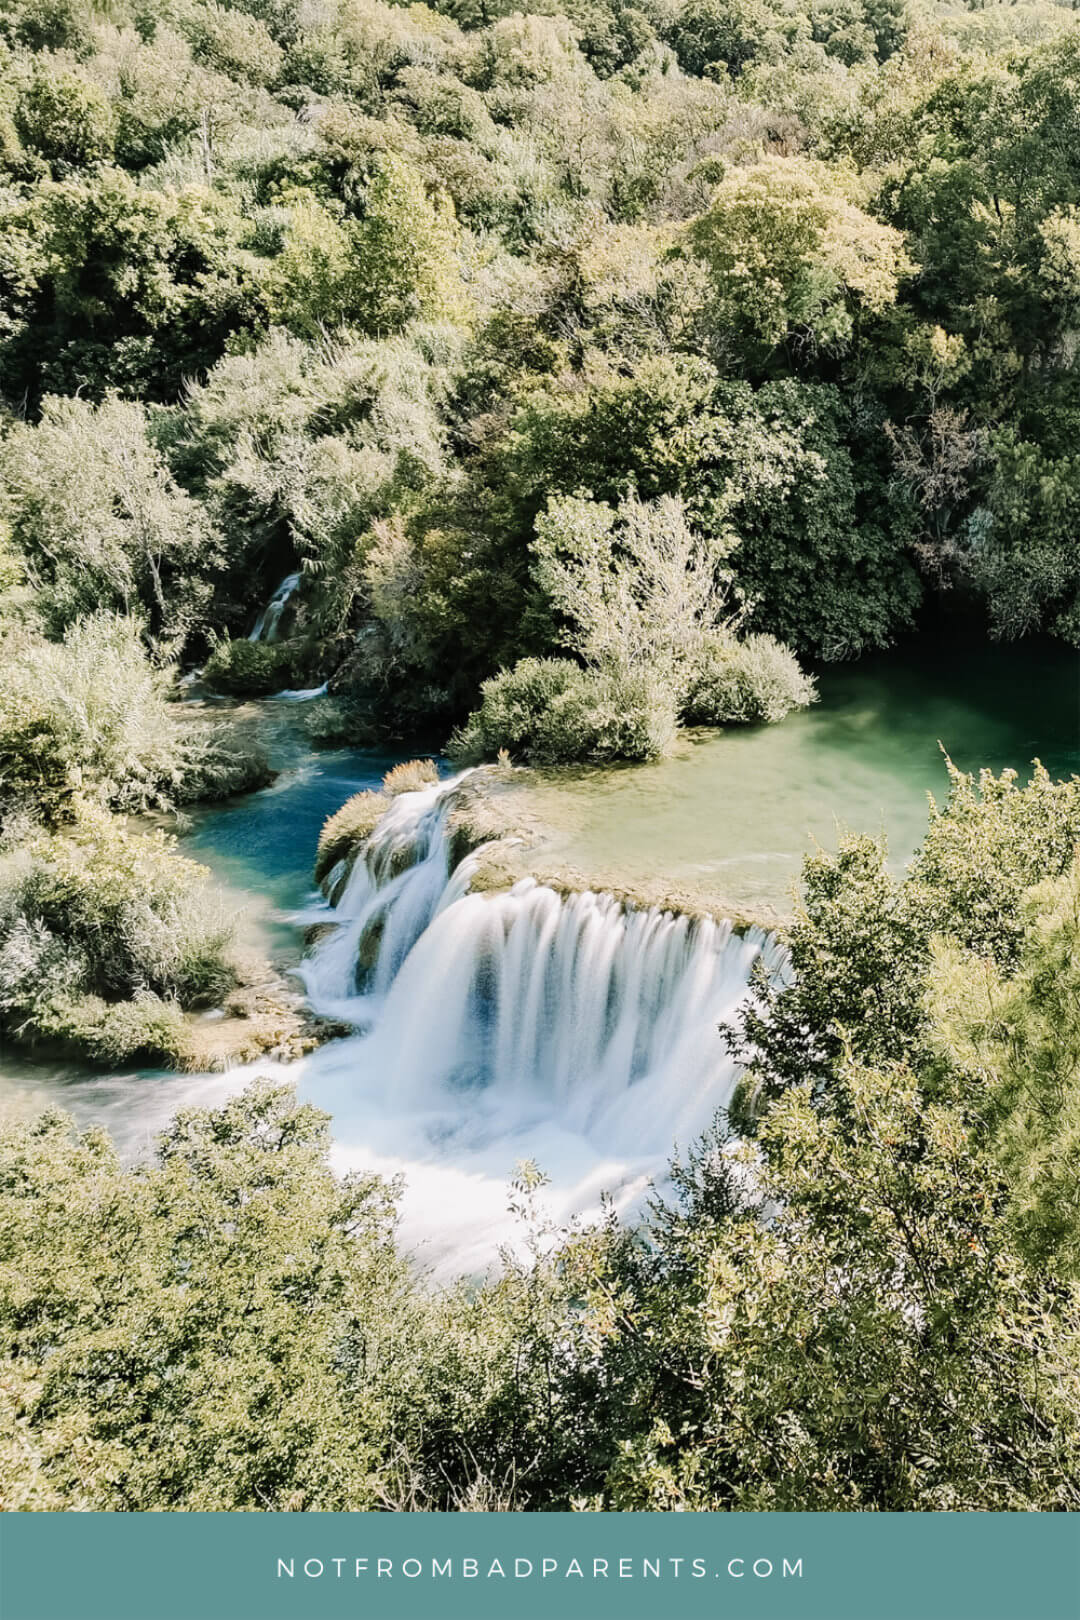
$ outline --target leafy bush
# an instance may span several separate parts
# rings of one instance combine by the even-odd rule
[[[203,669],[202,678],[207,685],[221,692],[239,696],[259,696],[282,690],[301,689],[312,682],[319,674],[320,650],[309,642],[296,640],[269,642],[236,639],[217,643]]]
[[[142,644],[139,625],[126,617],[105,612],[74,622],[62,643],[33,644],[16,649],[3,665],[0,683],[0,811],[23,806],[51,825],[68,817],[74,795],[90,796],[118,811],[138,812],[201,797],[214,797],[263,784],[269,778],[266,762],[258,748],[237,749],[223,727],[181,720],[166,699],[170,675],[151,666]]]
[[[1021,900],[1026,890],[1041,880],[1062,874],[1080,843],[1080,776],[1056,783],[1038,761],[1030,784],[1020,786],[1017,771],[981,771],[977,779],[946,760],[950,786],[945,805],[931,804],[927,835],[911,867],[911,888],[928,929],[960,939],[965,946],[1008,967],[1014,964],[1025,932]]]
[[[1028,889],[1016,920],[1026,925],[1009,971],[956,945],[938,942],[931,994],[935,1057],[970,1081],[970,1094],[992,1129],[994,1153],[1013,1190],[1011,1216],[1017,1242],[1041,1272],[1050,1267],[1075,1279],[1080,1277],[1080,1206],[1075,1195],[1080,1154],[1080,861],[1075,860],[1064,875]]]
[[[721,179],[709,208],[688,229],[689,247],[707,266],[711,292],[711,332],[721,351],[735,339],[744,353],[760,343],[766,353],[796,331],[811,345],[840,349],[851,341],[859,310],[880,313],[897,299],[899,279],[912,271],[901,233],[861,210],[845,193],[845,175],[811,159],[769,157],[756,164],[734,168]]]
[[[168,650],[176,651],[203,619],[210,595],[208,576],[220,559],[220,538],[204,507],[177,485],[149,436],[147,411],[138,403],[110,397],[96,407],[83,399],[51,397],[45,400],[39,425],[17,424],[0,444],[0,462],[14,539],[23,556],[49,631],[59,636],[78,618],[104,608],[145,617],[151,631]]]
[[[648,760],[661,756],[673,741],[677,724],[675,697],[669,685],[655,672],[583,669],[568,660],[530,658],[483,683],[480,706],[452,738],[449,747],[452,757],[468,764],[495,757],[502,749],[533,764],[556,764],[580,761]]]
[[[107,160],[113,153],[113,115],[108,99],[98,85],[84,75],[70,71],[50,71],[42,64],[44,70],[37,71],[21,93],[15,111],[15,124],[21,140],[51,163],[56,173]]]
[[[93,1058],[113,1060],[139,1055],[177,1058],[182,1048],[181,1009],[216,1004],[237,979],[229,953],[232,931],[217,901],[207,894],[205,870],[175,852],[175,841],[162,833],[138,835],[105,811],[84,805],[69,832],[34,838],[2,860],[0,874],[0,1024],[14,1039],[60,1040]]]
[[[72,995],[61,992],[37,1004],[32,1023],[22,1036],[32,1042],[54,1043],[92,1063],[111,1066],[137,1061],[175,1067],[190,1067],[191,1044],[188,1023],[178,1003],[143,990],[127,1001],[113,1002],[92,994]]]
[[[948,763],[951,792],[942,807],[932,803],[926,838],[901,882],[889,874],[884,843],[866,836],[845,835],[836,853],[818,852],[804,861],[803,891],[787,934],[794,979],[788,986],[763,988],[742,1016],[733,1050],[749,1065],[735,1109],[740,1118],[793,1085],[812,1084],[816,1094],[825,1094],[846,1055],[875,1068],[924,1058],[928,1027],[924,989],[931,965],[935,937],[977,955],[984,983],[998,969],[1011,974],[1022,957],[1031,916],[1024,897],[1037,882],[1059,878],[1069,869],[1080,840],[1080,777],[1056,783],[1038,766],[1029,785],[1020,787],[1015,772],[981,772],[977,782]]]
[[[158,424],[178,476],[199,492],[226,539],[226,573],[214,600],[219,624],[249,627],[253,579],[263,578],[268,556],[301,558],[305,577],[305,612],[317,633],[337,634],[348,621],[363,591],[364,530],[443,471],[445,428],[440,413],[460,340],[449,327],[415,327],[399,338],[365,339],[346,329],[308,343],[275,328],[259,345],[224,357],[199,384],[189,387],[182,408]],[[282,576],[264,581],[268,590]]]
[[[721,567],[725,547],[702,536],[689,525],[681,498],[663,497],[649,503],[628,499],[617,507],[573,497],[553,500],[537,519],[533,548],[535,578],[556,613],[568,626],[560,639],[591,665],[627,668],[674,667],[730,614],[730,579]]]
[[[682,712],[683,721],[692,725],[752,724],[778,722],[795,708],[806,707],[816,696],[814,681],[803,672],[793,652],[770,635],[752,634],[740,641],[718,635],[705,638],[695,657]]]
[[[126,1173],[100,1131],[77,1138],[65,1116],[50,1112],[27,1132],[5,1127],[0,1134],[5,1263],[0,1290],[0,1330],[7,1355],[16,1337],[33,1358],[48,1359],[52,1419],[28,1388],[22,1459],[4,1449],[0,1470],[23,1507],[56,1507],[69,1496],[108,1507],[292,1508],[330,1504],[349,1509],[386,1507],[398,1437],[439,1412],[424,1384],[426,1342],[439,1360],[405,1261],[393,1250],[391,1190],[368,1174],[338,1180],[327,1163],[327,1118],[284,1091],[263,1087],[211,1115],[188,1111],[172,1123],[149,1169]],[[117,1387],[145,1389],[150,1404],[116,1399]],[[75,1464],[72,1435],[87,1439],[86,1459]],[[36,1485],[29,1485],[28,1458],[43,1464]],[[107,1323],[99,1313],[106,1298],[116,1303]]]

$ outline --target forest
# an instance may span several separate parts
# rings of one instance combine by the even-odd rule
[[[245,983],[234,918],[180,838],[187,809],[266,787],[276,771],[244,706],[280,694],[326,693],[298,719],[315,745],[421,750],[466,766],[638,766],[665,758],[689,729],[776,726],[814,704],[829,670],[919,634],[1080,645],[1080,29],[1068,5],[865,0],[444,0],[0,0],[0,1046],[92,1064],[197,1068],[192,1023]],[[0,1122],[0,1502],[11,1510],[1074,1510],[1080,1506],[1080,782],[946,763],[945,790],[906,872],[863,830],[809,855],[784,939],[794,971],[782,984],[760,974],[720,1040],[743,1069],[728,1109],[676,1158],[645,1219],[553,1222],[544,1213],[545,1166],[523,1161],[509,1194],[525,1235],[494,1274],[433,1287],[396,1237],[398,1182],[332,1168],[328,1116],[265,1077],[218,1107],[181,1111],[142,1165],[56,1109]]]

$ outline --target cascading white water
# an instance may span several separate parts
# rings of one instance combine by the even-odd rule
[[[467,892],[479,858],[472,855],[451,871],[446,819],[449,783],[397,797],[347,877],[341,868],[329,877],[334,926],[304,967],[309,997],[318,1010],[353,1022],[364,1034],[321,1049],[306,1065],[302,1086],[307,1096],[332,1111],[339,1161],[407,1173],[406,1236],[452,1267],[485,1265],[507,1233],[505,1183],[516,1161],[532,1157],[550,1175],[556,1216],[595,1209],[603,1190],[622,1208],[639,1201],[651,1178],[662,1179],[674,1147],[696,1139],[730,1098],[738,1073],[718,1029],[746,995],[752,965],[760,956],[768,972],[784,972],[785,955],[772,936],[756,928],[737,935],[728,923],[625,908],[610,895],[587,892],[564,897],[528,878],[493,896]]]
[[[299,585],[301,576],[299,572],[288,574],[278,586],[257,619],[255,624],[247,639],[253,642],[272,642],[276,640],[281,619],[289,602]]]

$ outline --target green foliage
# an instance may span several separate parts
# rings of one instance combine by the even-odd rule
[[[1074,453],[1056,455],[1006,429],[994,439],[994,468],[988,496],[989,522],[977,536],[968,567],[986,596],[994,633],[1011,639],[1046,627],[1074,645],[1080,645],[1080,573],[1071,539],[1075,532],[1080,499],[1080,461]]]
[[[972,775],[960,772],[947,760],[951,791],[942,808],[931,801],[928,834],[911,867],[911,888],[928,930],[952,936],[983,957],[991,957],[1007,967],[1014,963],[1025,930],[1020,902],[1025,891],[1044,878],[1056,877],[1066,869],[1080,840],[1080,777],[1056,784],[1037,761],[1031,782],[1021,788],[1015,771],[1005,770],[997,778],[989,770],[980,771],[977,785]]]
[[[232,930],[216,904],[208,902],[204,870],[179,855],[165,834],[139,835],[106,812],[83,804],[73,825],[63,833],[36,837],[2,858],[0,877],[0,956],[4,970],[0,1020],[9,1037],[25,1042],[59,1042],[97,1061],[117,1062],[139,1057],[173,1062],[184,1057],[183,1008],[215,1004],[236,981],[228,951]]]
[[[1024,938],[1011,974],[956,947],[939,947],[931,998],[936,1054],[951,1076],[959,1075],[989,1124],[994,1153],[1011,1188],[1010,1215],[1017,1243],[1035,1268],[1075,1278],[1080,1274],[1080,1209],[1076,1194],[1080,1144],[1080,1043],[1078,967],[1080,956],[1080,872],[1075,862],[1067,874],[1028,890],[1023,906]]]
[[[218,619],[236,629],[249,629],[253,569],[267,579],[266,594],[279,582],[286,558],[303,558],[314,627],[332,634],[343,629],[363,595],[364,538],[372,523],[431,483],[444,468],[444,429],[438,412],[446,391],[446,369],[455,341],[444,329],[427,329],[407,338],[373,341],[344,332],[313,347],[277,330],[251,352],[222,359],[201,385],[190,389],[183,409],[162,426],[169,456],[179,478],[196,491],[226,539],[224,576],[217,600]]]
[[[584,669],[568,660],[529,658],[483,683],[480,706],[448,744],[452,757],[469,764],[496,757],[500,750],[533,764],[554,764],[581,761],[648,760],[664,754],[675,736],[678,706],[673,692],[657,672],[645,669]]]
[[[576,0],[565,18],[448,3],[435,10],[356,0],[308,11],[289,0],[185,0],[160,18],[125,0],[108,10],[11,0],[0,21],[7,65],[0,101],[0,341],[4,400],[53,456],[58,395],[164,403],[145,424],[153,456],[164,453],[191,545],[165,556],[163,590],[181,632],[243,633],[253,577],[265,594],[286,566],[305,563],[305,610],[320,637],[362,631],[368,667],[348,675],[385,728],[446,724],[465,713],[484,679],[522,657],[552,651],[550,613],[529,576],[534,523],[551,501],[680,498],[700,539],[725,557],[750,627],[808,655],[833,659],[885,644],[913,622],[923,590],[960,582],[986,604],[992,633],[1077,635],[1071,511],[1076,406],[1072,335],[1080,305],[1077,168],[1069,116],[1077,46],[1054,8],[1014,7],[1007,17],[913,17],[902,0],[827,0],[810,14],[772,0],[687,0],[662,8]],[[107,498],[73,502],[80,521],[111,534],[127,502],[89,456]],[[113,576],[91,605],[129,601]],[[383,539],[402,534],[388,575]]]
[[[782,44],[777,35],[780,19],[778,13],[762,0],[689,0],[679,10],[668,36],[685,71],[700,75],[724,68],[734,77],[757,56],[768,53],[772,33],[774,48]]]
[[[1066,872],[1080,837],[1080,777],[1056,784],[1038,764],[1028,785],[1020,788],[1015,771],[981,772],[978,783],[948,763],[951,791],[943,807],[931,802],[927,836],[902,882],[886,871],[884,846],[867,837],[844,837],[836,854],[819,853],[805,862],[803,889],[788,936],[793,982],[784,987],[763,984],[730,1039],[748,1064],[735,1113],[748,1126],[761,1106],[793,1086],[807,1084],[823,1095],[846,1055],[875,1068],[924,1056],[929,1029],[924,995],[937,937],[1011,973],[1023,954],[1028,921],[1023,898],[1032,885]]]
[[[318,646],[303,641],[289,640],[269,642],[242,639],[220,642],[215,645],[202,671],[202,680],[212,689],[235,696],[260,696],[283,690],[301,689],[312,684],[318,674],[320,655]]]
[[[154,635],[166,649],[178,650],[207,612],[209,577],[220,557],[220,537],[204,509],[177,485],[148,435],[146,410],[140,404],[110,397],[97,407],[82,399],[46,399],[38,426],[16,425],[0,443],[0,461],[13,537],[36,591],[38,607],[52,633],[60,634],[82,615],[107,607],[125,614],[144,611]]]
[[[104,612],[75,622],[62,643],[17,644],[0,663],[0,815],[39,818],[49,825],[67,820],[77,798],[89,798],[122,812],[140,812],[202,797],[217,797],[264,784],[270,774],[258,750],[243,751],[223,728],[203,722],[184,722],[168,704],[169,675],[149,664],[136,622]]]
[[[769,351],[789,339],[829,350],[852,342],[857,313],[881,313],[897,299],[899,278],[911,269],[900,233],[870,217],[847,198],[844,177],[811,160],[769,159],[758,165],[729,172],[719,184],[708,209],[689,229],[688,246],[707,266],[710,288],[709,321],[713,344],[722,352],[732,333],[737,343]]]
[[[667,496],[647,505],[631,499],[617,508],[573,498],[552,501],[537,520],[533,550],[535,578],[556,617],[569,627],[561,638],[593,666],[633,669],[651,666],[673,673],[691,656],[704,634],[720,624],[727,606],[728,578],[721,570],[722,554],[688,526],[680,500]]]
[[[834,386],[783,380],[752,391],[744,385],[727,385],[718,390],[716,413],[711,422],[710,464],[702,469],[702,489],[697,498],[706,512],[711,510],[739,540],[729,562],[740,591],[749,601],[751,627],[769,632],[799,652],[828,659],[848,658],[889,643],[912,622],[922,591],[906,550],[911,535],[906,508],[890,498],[868,433],[853,420],[839,391]]]
[[[81,73],[43,69],[35,72],[16,102],[14,121],[20,140],[47,161],[58,179],[68,171],[107,161],[113,154],[114,122],[110,103],[100,87]]]
[[[779,722],[792,710],[809,705],[817,695],[813,680],[804,673],[790,650],[770,636],[753,634],[740,641],[719,634],[704,639],[695,657],[682,712],[684,722],[691,725],[757,724]]]
[[[365,790],[352,796],[324,823],[319,836],[314,869],[314,881],[321,886],[337,864],[355,854],[360,844],[371,834],[379,818],[389,806],[391,801],[389,795],[377,791]]]
[[[527,660],[483,686],[483,703],[455,744],[464,757],[486,757],[499,748],[524,749],[533,760],[620,757],[654,757],[671,740],[671,705],[693,724],[777,720],[812,697],[813,689],[791,653],[770,637],[755,636],[740,644],[732,633],[738,614],[729,610],[730,575],[724,567],[725,546],[691,529],[679,498],[662,497],[648,504],[630,498],[616,507],[575,497],[552,500],[538,518],[533,546],[534,574],[561,641],[586,661],[585,672],[556,660]],[[617,745],[605,729],[603,740],[593,732],[602,690],[614,695],[635,693],[649,718],[643,730],[635,723]],[[573,754],[575,734],[582,753]]]
[[[736,1029],[727,1032],[732,1049],[746,1065],[731,1112],[741,1129],[750,1133],[760,1112],[790,1088],[809,1084],[815,1097],[825,1093],[846,1053],[874,1067],[906,1059],[917,1044],[925,1023],[919,992],[929,959],[929,939],[920,913],[909,906],[907,890],[886,871],[884,847],[873,839],[848,835],[841,839],[836,854],[816,853],[804,861],[802,887],[786,937],[791,959],[791,983],[782,986],[760,982]]]
[[[705,550],[724,560],[736,592],[749,606],[751,623],[802,652],[833,660],[889,643],[912,619],[921,594],[918,577],[905,552],[912,535],[907,507],[891,498],[878,444],[850,411],[838,387],[786,379],[754,388],[742,382],[718,382],[715,370],[700,359],[668,357],[645,361],[624,376],[599,366],[585,373],[588,387],[556,385],[532,392],[491,454],[491,483],[499,498],[495,510],[509,531],[499,550],[543,509],[533,492],[550,488],[571,495],[585,489],[611,503],[635,494],[639,500],[679,495]]]
[[[883,1511],[1063,1508],[1077,1500],[1077,1306],[1025,1276],[1001,1213],[1002,1187],[963,1112],[927,1102],[914,1076],[902,1068],[872,1069],[850,1064],[837,1073],[830,1098],[816,1107],[803,1087],[772,1110],[755,1144],[758,1193],[774,1212],[764,1221],[726,1194],[716,1217],[718,1167],[672,1221],[646,1309],[625,1313],[623,1357],[648,1356],[652,1335],[664,1345],[623,1394],[636,1402],[635,1431],[609,1474],[603,1505],[625,1509]]]
[[[193,11],[189,25],[191,42],[197,59],[231,78],[263,85],[272,82],[281,70],[284,53],[273,37],[264,19],[242,8],[217,5],[211,1]]]
[[[379,335],[395,332],[415,317],[431,321],[453,320],[463,313],[454,215],[447,198],[429,200],[419,175],[398,158],[384,158],[367,190],[363,218],[356,232],[355,251],[360,275],[349,313],[365,331]]]
[[[76,1138],[62,1115],[45,1115],[30,1131],[8,1131],[4,1144],[3,1318],[7,1350],[21,1362],[49,1363],[24,1392],[18,1429],[52,1497],[114,1510],[337,1507],[350,1510],[386,1506],[392,1483],[394,1421],[407,1420],[413,1328],[405,1267],[390,1246],[394,1220],[388,1190],[373,1176],[337,1180],[326,1167],[326,1120],[280,1091],[264,1089],[213,1114],[183,1113],[162,1140],[154,1168],[125,1174],[100,1132]],[[41,1244],[42,1222],[54,1239]]]
[[[0,322],[8,334],[4,354],[9,398],[25,391],[36,402],[44,390],[71,394],[83,389],[99,399],[110,387],[152,398],[175,397],[185,378],[217,359],[230,332],[249,329],[263,322],[257,264],[243,246],[249,231],[229,200],[198,186],[167,195],[137,186],[124,171],[110,168],[95,178],[44,182],[26,199],[10,192],[1,199],[5,231],[13,245],[12,262],[0,290]]]
[[[347,230],[317,201],[301,196],[289,207],[280,253],[275,255],[267,291],[270,319],[301,337],[315,338],[324,330],[339,325],[350,311],[353,301],[354,278],[351,246]]]

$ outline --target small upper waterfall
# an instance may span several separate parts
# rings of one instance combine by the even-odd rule
[[[291,598],[299,585],[301,576],[299,572],[293,572],[282,580],[259,615],[254,626],[247,639],[254,642],[264,641],[271,642],[276,640],[281,619]]]
[[[740,936],[727,922],[624,907],[610,895],[587,892],[564,896],[528,877],[500,894],[469,893],[479,853],[452,867],[446,822],[451,782],[396,797],[348,873],[342,865],[328,879],[334,925],[304,965],[308,994],[316,1008],[354,1023],[364,1035],[322,1050],[309,1063],[304,1090],[335,1114],[335,1138],[346,1145],[345,1160],[404,1168],[411,1183],[424,1182],[426,1230],[469,1225],[469,1235],[445,1233],[456,1257],[487,1258],[503,1233],[504,1184],[517,1159],[533,1157],[552,1178],[560,1213],[593,1206],[604,1189],[624,1205],[640,1197],[651,1176],[662,1178],[674,1145],[694,1140],[730,1098],[738,1071],[717,1028],[736,1011],[758,958],[772,974],[785,971],[786,954],[772,936],[755,927]]]

